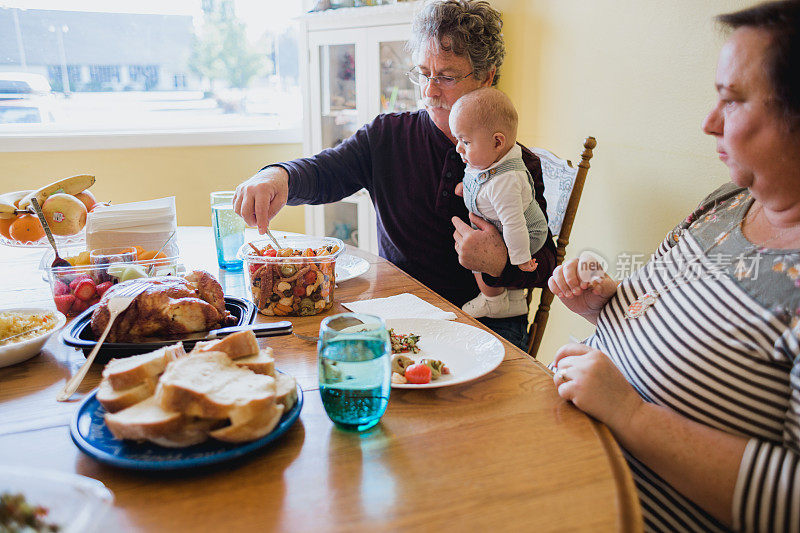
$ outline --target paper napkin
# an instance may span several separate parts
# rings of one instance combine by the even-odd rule
[[[341,304],[351,311],[375,315],[384,319],[407,318],[419,318],[449,320],[454,320],[458,317],[454,313],[445,311],[433,305],[410,293],[403,293],[388,297],[344,303]]]

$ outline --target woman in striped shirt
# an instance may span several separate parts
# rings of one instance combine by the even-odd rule
[[[733,31],[721,51],[716,76],[718,100],[703,123],[703,130],[716,139],[720,159],[728,166],[732,182],[712,193],[688,218],[671,231],[645,267],[618,283],[601,271],[582,270],[583,263],[573,259],[555,270],[548,286],[566,306],[598,326],[586,343],[562,346],[554,360],[557,393],[608,426],[626,452],[638,489],[648,531],[800,531],[800,1],[769,2],[718,18]]]

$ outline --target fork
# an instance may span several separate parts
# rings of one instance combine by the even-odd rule
[[[84,378],[117,317],[126,309],[138,295],[146,289],[147,284],[140,281],[134,281],[124,288],[121,287],[118,294],[113,295],[107,302],[107,307],[109,311],[109,317],[107,325],[88,357],[76,374],[67,382],[64,388],[59,394],[56,399],[60,402],[67,401],[77,389]]]

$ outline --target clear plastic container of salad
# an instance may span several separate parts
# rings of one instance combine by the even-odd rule
[[[243,262],[253,301],[262,315],[271,316],[308,316],[320,314],[330,309],[334,300],[336,259],[344,248],[343,242],[337,238],[296,235],[278,238],[281,250],[277,250],[270,239],[261,239],[245,244],[239,249],[238,256]]]

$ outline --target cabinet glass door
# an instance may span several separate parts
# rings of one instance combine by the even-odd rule
[[[361,126],[359,119],[357,107],[356,80],[356,45],[352,43],[324,45],[319,46],[321,99],[320,103],[321,117],[322,148],[334,147],[351,135]]]
[[[417,86],[411,83],[406,74],[413,66],[409,52],[405,50],[406,41],[387,41],[379,43],[380,77],[379,81],[380,99],[380,113],[388,113],[408,111],[417,109],[417,100],[419,96],[419,91]]]

